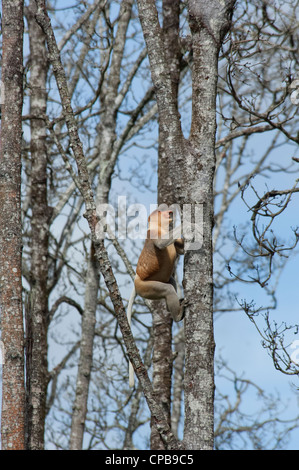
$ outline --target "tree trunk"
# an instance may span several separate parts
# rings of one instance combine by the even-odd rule
[[[173,88],[170,69],[168,65],[163,43],[163,37],[154,0],[138,0],[139,15],[148,52],[152,78],[155,89],[159,113],[159,128],[168,164],[168,174],[165,179],[165,184],[169,189],[176,188],[176,196],[174,202],[183,207],[186,203],[194,209],[196,204],[202,204],[204,212],[203,221],[204,244],[200,250],[186,250],[184,268],[184,293],[187,300],[185,326],[186,369],[185,376],[185,414],[184,447],[190,449],[213,449],[214,384],[213,293],[212,233],[213,225],[213,183],[215,166],[216,96],[218,55],[222,40],[229,27],[229,21],[235,1],[224,2],[193,0],[188,1],[189,24],[192,35],[193,58],[192,75],[192,124],[190,137],[187,141],[183,136],[176,101],[173,95]]]
[[[185,412],[184,443],[188,449],[213,449],[214,441],[214,353],[213,316],[213,260],[212,237],[214,208],[213,207],[213,186],[215,165],[216,101],[218,70],[218,55],[222,40],[229,27],[234,1],[225,4],[215,1],[210,2],[190,0],[188,5],[189,21],[192,36],[193,52],[192,83],[192,121],[189,142],[191,149],[184,172],[187,192],[184,196],[184,203],[189,203],[193,206],[203,204],[203,244],[200,250],[186,252],[184,265],[185,297],[190,300],[185,322],[185,348],[186,352],[184,389],[185,393]]]
[[[173,389],[172,404],[171,423],[171,427],[173,432],[176,437],[178,437],[179,426],[182,413],[182,397],[183,391],[184,373],[185,351],[184,330],[185,329],[181,328],[174,339],[174,344],[175,356],[173,376]]]
[[[160,308],[154,309],[152,317],[154,338],[152,363],[153,369],[153,387],[156,400],[161,403],[162,406],[168,421],[169,427],[171,422],[170,417],[171,393],[172,361],[172,319],[170,314],[163,307],[159,301]],[[160,435],[152,421],[151,430],[151,449],[158,450],[165,450],[165,447]]]
[[[17,450],[24,449],[25,394],[24,385],[24,341],[22,301],[21,255],[22,249],[21,198],[21,152],[22,130],[23,78],[23,0],[2,0],[2,28],[3,40],[2,83],[2,119],[0,163],[0,276],[1,283],[0,296],[1,320],[1,340],[4,344],[5,362],[3,366],[2,387],[2,407],[1,422],[2,450]]]
[[[91,373],[93,351],[93,347],[96,319],[97,299],[99,280],[98,268],[96,260],[93,246],[91,245],[90,259],[88,265],[86,280],[85,303],[82,319],[82,328],[80,346],[80,358],[79,358],[75,401],[73,407],[73,411],[71,427],[70,444],[70,450],[82,450],[86,416],[87,412],[88,393]]]
[[[30,115],[40,117],[31,119],[31,141],[30,145],[31,163],[31,187],[30,204],[32,209],[31,226],[32,237],[31,254],[31,268],[30,293],[26,318],[26,448],[30,450],[42,450],[44,446],[44,429],[46,410],[46,403],[48,376],[47,349],[48,309],[48,292],[47,288],[48,272],[48,247],[50,211],[48,207],[47,186],[47,166],[46,127],[45,122],[42,118],[46,113],[47,99],[46,84],[48,67],[47,54],[44,33],[35,20],[36,6],[34,0],[31,0],[26,12],[29,30],[29,38],[31,58],[30,77]]]
[[[153,354],[153,384],[154,392],[158,400],[160,400],[170,423],[171,407],[171,383],[173,362],[172,343],[172,319],[170,314],[166,310],[164,301],[159,303],[155,302],[159,307],[154,309],[152,314],[154,343]],[[178,88],[180,75],[180,62],[179,29],[180,0],[163,0],[162,6],[163,20],[163,38],[165,55],[167,59],[170,73],[173,99],[177,109]],[[167,177],[169,170],[169,155],[165,150],[164,134],[160,131],[159,136],[158,169],[158,205],[162,204],[171,205],[175,200],[175,196],[176,189],[172,183]],[[151,449],[161,450],[165,449],[162,439],[153,424],[151,427]]]

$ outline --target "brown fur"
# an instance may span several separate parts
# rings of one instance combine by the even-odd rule
[[[141,280],[155,280],[167,283],[173,273],[175,261],[177,257],[177,253],[174,243],[161,250],[155,246],[153,240],[147,237],[145,244],[138,261],[136,272]],[[149,230],[148,235],[149,237]]]

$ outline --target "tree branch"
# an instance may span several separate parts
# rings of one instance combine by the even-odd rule
[[[178,449],[182,447],[172,433],[162,409],[155,399],[150,381],[133,338],[127,319],[125,311],[115,278],[110,264],[107,252],[104,245],[104,241],[98,238],[96,231],[97,217],[95,203],[81,141],[78,134],[78,130],[67,88],[67,83],[51,23],[46,10],[45,0],[35,0],[38,8],[36,17],[38,22],[45,32],[48,46],[50,62],[51,62],[56,80],[64,112],[70,140],[71,146],[77,165],[80,184],[80,190],[83,195],[86,207],[86,212],[85,216],[88,222],[100,269],[111,297],[130,360],[132,363],[136,374],[142,385],[145,396],[155,424],[165,443],[167,449]]]

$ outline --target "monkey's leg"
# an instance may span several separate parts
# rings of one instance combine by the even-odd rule
[[[154,300],[165,298],[168,310],[171,314],[174,321],[178,322],[183,318],[184,308],[181,304],[174,287],[171,283],[166,283],[158,281],[149,280],[143,281],[136,275],[135,283],[136,293],[142,297],[147,299]]]
[[[168,311],[170,312],[174,321],[177,322],[181,321],[184,317],[184,300],[181,302],[176,292],[174,289],[169,289],[169,292],[165,297]],[[168,283],[169,287],[174,287],[170,283],[169,285]]]
[[[177,321],[181,321],[185,316],[185,312],[186,300],[183,298],[179,298],[180,306],[180,315],[178,320],[174,320]],[[169,284],[173,285],[174,288],[177,293],[177,284],[174,278],[174,277],[171,276],[169,280]]]

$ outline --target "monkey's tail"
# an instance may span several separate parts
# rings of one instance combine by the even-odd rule
[[[134,376],[134,370],[131,362],[129,362],[129,387],[132,388],[133,388],[135,383]]]
[[[131,328],[131,324],[132,312],[133,306],[136,295],[136,292],[135,287],[134,285],[129,301],[127,311],[127,316],[129,325]],[[134,370],[131,362],[129,362],[129,385],[132,389],[134,386]]]

